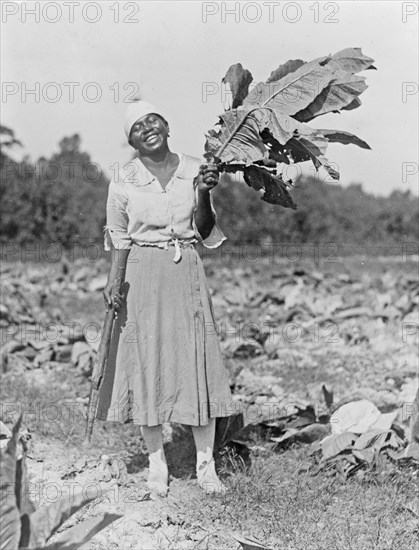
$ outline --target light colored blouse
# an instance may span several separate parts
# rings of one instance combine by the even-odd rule
[[[210,235],[205,240],[200,236],[195,223],[195,214],[197,206],[197,187],[194,181],[199,171],[201,160],[179,153],[179,165],[165,189],[137,157],[125,164],[121,171],[110,182],[106,209],[107,219],[105,229],[105,250],[110,250],[110,241],[116,249],[130,249],[133,243],[142,246],[156,246],[167,249],[170,244],[175,247],[174,261],[178,262],[181,257],[181,246],[185,243],[201,242],[205,247],[212,248],[219,247],[226,238],[220,229],[216,221]],[[211,200],[211,207],[215,216],[215,211]]]

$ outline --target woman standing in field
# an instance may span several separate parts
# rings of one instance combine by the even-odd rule
[[[107,306],[114,304],[118,312],[113,331],[107,369],[100,395],[97,417],[102,420],[133,422],[140,425],[149,455],[149,488],[160,495],[166,495],[168,488],[168,470],[162,442],[162,423],[171,421],[191,425],[197,452],[197,477],[199,485],[207,492],[223,492],[225,488],[216,474],[213,457],[215,417],[232,415],[234,407],[214,325],[212,305],[201,260],[194,246],[198,241],[211,248],[219,246],[225,238],[217,225],[209,191],[218,183],[218,172],[213,168],[201,164],[198,159],[171,152],[168,145],[169,127],[167,122],[155,107],[143,101],[128,105],[124,130],[130,144],[138,152],[134,160],[126,165],[126,170],[110,183],[107,205],[107,224],[105,228],[105,249],[112,251],[111,265],[104,295]],[[118,270],[125,270],[124,294],[120,294],[112,287]]]

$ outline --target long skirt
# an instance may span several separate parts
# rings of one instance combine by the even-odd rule
[[[193,245],[182,248],[182,257],[179,263],[173,262],[174,248],[170,246],[167,250],[155,247],[134,245],[128,257],[124,288],[126,298],[114,324],[106,371],[100,393],[96,417],[102,420],[122,422],[132,422],[142,425],[154,426],[166,422],[174,422],[196,426],[207,424],[210,418],[233,415],[235,410],[229,386],[227,373],[222,360],[211,299],[202,262]]]

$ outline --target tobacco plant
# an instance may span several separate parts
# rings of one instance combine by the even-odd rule
[[[76,494],[49,505],[36,510],[27,493],[28,489],[26,466],[26,457],[27,449],[24,441],[19,440],[19,431],[21,423],[21,417],[12,430],[12,435],[5,448],[0,451],[1,470],[0,477],[0,513],[1,517],[0,534],[0,550],[43,549],[50,538],[67,519],[93,498],[87,498],[81,494]],[[92,518],[79,523],[65,531],[60,541],[54,542],[54,550],[68,550],[78,548],[87,542],[97,533],[121,516],[113,514],[105,514],[98,517]]]

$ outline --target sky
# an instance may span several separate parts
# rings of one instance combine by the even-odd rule
[[[82,137],[82,149],[110,175],[115,164],[129,160],[133,151],[126,142],[123,127],[126,102],[138,94],[159,108],[171,125],[171,150],[201,157],[206,133],[216,122],[226,103],[226,93],[220,82],[229,66],[239,62],[252,73],[255,82],[264,81],[276,67],[290,59],[300,58],[306,61],[350,47],[361,47],[364,54],[374,59],[377,70],[363,71],[369,87],[361,96],[362,106],[355,110],[321,116],[309,124],[314,127],[340,129],[354,133],[371,145],[371,152],[352,145],[329,144],[327,157],[339,167],[341,179],[337,186],[360,182],[367,191],[385,196],[395,189],[418,191],[418,2],[383,1],[293,2],[201,2],[197,1],[133,2],[2,2],[1,73],[2,86],[1,113],[2,124],[12,129],[33,161],[58,151],[58,141],[77,132]],[[305,162],[304,173],[313,173]],[[322,168],[319,177],[328,180]]]

